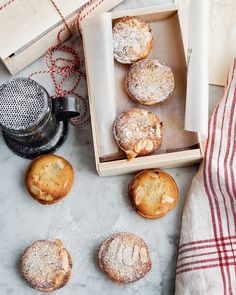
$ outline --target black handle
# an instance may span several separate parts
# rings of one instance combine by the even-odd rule
[[[53,99],[52,100],[52,111],[56,117],[57,121],[64,121],[74,117],[80,116],[80,108],[77,102],[77,96],[72,94],[66,96]]]

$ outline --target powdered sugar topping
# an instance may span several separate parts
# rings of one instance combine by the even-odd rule
[[[103,242],[100,248],[99,252],[99,256],[100,264],[103,270],[108,274],[110,278],[121,283],[126,283],[130,282],[135,281],[141,278],[149,271],[151,267],[151,263],[146,243],[142,239],[135,235],[130,233],[119,233],[113,235]]]
[[[116,141],[122,149],[127,150],[133,150],[138,142],[145,140],[150,140],[154,143],[153,148],[158,148],[161,142],[162,132],[161,133],[162,128],[162,124],[157,116],[153,113],[149,111],[142,109],[135,109],[135,108],[123,113],[115,119],[114,130],[114,135]]]
[[[131,97],[143,104],[154,104],[160,102],[164,100],[173,92],[174,88],[174,76],[172,71],[170,67],[163,63],[155,59],[147,59],[134,63],[131,67],[126,77],[126,86],[127,90]]]
[[[61,241],[50,241],[40,240],[35,242],[26,249],[22,257],[21,266],[22,272],[28,283],[33,287],[44,289],[53,288],[57,283],[57,279],[61,279],[61,282],[67,274],[70,269],[70,264],[67,251],[63,247]]]
[[[113,28],[113,38],[114,54],[114,58],[118,61],[122,63],[131,63],[146,57],[152,47],[153,38],[150,26],[143,20],[133,17],[123,17],[122,19],[118,20],[115,24]]]

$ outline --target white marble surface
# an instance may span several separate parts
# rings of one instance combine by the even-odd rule
[[[35,240],[61,238],[71,253],[73,260],[73,269],[72,276],[68,284],[62,289],[54,292],[54,294],[72,295],[76,294],[85,295],[121,295],[168,295],[174,294],[174,280],[176,253],[178,244],[181,216],[186,196],[193,176],[197,170],[197,166],[167,170],[175,178],[180,189],[179,201],[177,207],[165,217],[159,220],[150,221],[142,218],[133,211],[127,197],[127,187],[132,175],[103,178],[99,177],[95,170],[91,133],[91,129],[89,125],[79,130],[72,127],[66,143],[55,153],[64,157],[72,163],[75,171],[75,183],[71,192],[65,200],[52,206],[43,206],[32,199],[25,190],[24,183],[24,174],[29,161],[14,155],[6,146],[0,135],[0,295],[32,295],[41,293],[28,287],[19,274],[19,257],[25,247]],[[96,252],[101,241],[109,235],[118,231],[128,231],[138,234],[146,240],[151,250],[152,270],[146,277],[135,283],[124,286],[116,285],[107,279],[98,267]],[[173,2],[165,0],[160,1],[156,0],[126,0],[118,9],[148,6]],[[32,71],[43,68],[43,61],[40,59],[17,76],[28,76]],[[0,84],[11,78],[5,68],[0,63]],[[219,96],[220,89],[211,88],[211,110]],[[48,77],[40,77],[36,80],[46,86],[50,87]]]

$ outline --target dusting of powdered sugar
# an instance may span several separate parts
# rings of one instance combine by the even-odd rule
[[[74,217],[72,212],[70,208],[66,208],[62,203],[62,205],[59,212],[51,225],[50,231],[48,233],[48,237],[51,238],[53,237],[60,238],[64,243],[71,254],[73,259],[73,263],[74,267],[78,267],[78,263],[82,264],[86,264],[88,259],[87,255],[91,255],[89,251],[94,247],[97,247],[97,244],[101,237],[100,232],[92,232],[83,230],[83,227],[80,226],[78,221]]]
[[[152,32],[150,27],[144,20],[134,17],[123,17],[116,22],[113,28],[113,35],[114,57],[119,62],[128,64],[138,60],[146,57],[152,47],[153,41],[153,37]]]
[[[138,280],[147,274],[147,273],[151,268],[151,263],[147,245],[142,239],[135,235],[130,233],[118,233],[114,234],[103,242],[99,250],[99,259],[102,270],[106,272],[111,279],[117,282],[122,283],[127,283],[132,282]]]
[[[52,241],[40,240],[35,242],[26,249],[22,257],[21,264],[21,268],[23,275],[27,281],[30,285],[37,288],[41,288],[45,289],[52,288],[55,282],[55,275],[57,271],[62,271],[66,275],[70,268],[69,264],[68,254],[64,250],[64,255],[61,255],[62,246],[60,247]]]
[[[114,137],[117,143],[121,149],[128,150],[132,150],[135,144],[141,140],[148,139],[153,141],[158,146],[160,145],[162,136],[162,123],[160,123],[160,119],[152,112],[143,109],[139,109],[133,108],[122,114],[116,118],[114,125]]]
[[[171,95],[174,89],[174,76],[172,71],[170,67],[163,63],[155,59],[147,59],[135,63],[132,65],[126,77],[126,88],[130,96],[141,103],[148,104],[153,104],[161,102]]]

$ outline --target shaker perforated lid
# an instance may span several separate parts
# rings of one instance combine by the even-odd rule
[[[12,80],[4,84],[0,88],[0,126],[4,129],[10,131],[17,132],[21,132],[29,129],[37,125],[44,120],[51,102],[48,95],[47,91],[43,87],[33,80],[26,78],[21,77]]]

